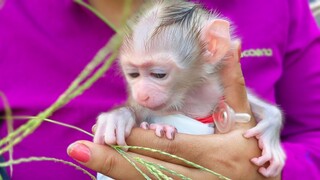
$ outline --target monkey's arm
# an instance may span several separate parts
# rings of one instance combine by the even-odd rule
[[[250,103],[252,112],[255,118],[259,122],[256,126],[247,131],[244,136],[248,138],[252,137],[256,137],[258,139],[259,145],[262,151],[262,156],[253,158],[250,160],[255,164],[262,167],[258,171],[267,177],[273,177],[280,174],[284,165],[285,161],[285,154],[280,144],[280,132],[282,125],[283,120],[281,111],[276,106],[266,103],[250,93],[248,93],[248,99]],[[267,162],[269,162],[268,166],[262,166]]]

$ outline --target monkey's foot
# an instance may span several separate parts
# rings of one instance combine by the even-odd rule
[[[167,139],[172,140],[174,139],[176,132],[177,134],[177,130],[174,126],[162,124],[150,124],[150,125],[146,122],[142,122],[140,125],[141,128],[148,130],[154,130],[156,135],[159,137],[164,137],[164,135]]]

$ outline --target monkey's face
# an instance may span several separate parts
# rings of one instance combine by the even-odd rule
[[[122,60],[121,65],[122,69],[128,83],[132,99],[138,104],[153,111],[163,111],[167,109],[172,109],[171,106],[175,105],[181,98],[181,92],[179,92],[179,87],[181,76],[180,69],[172,59],[168,57],[164,57],[158,56],[156,59],[153,55],[152,59],[136,59],[130,58],[130,60]]]

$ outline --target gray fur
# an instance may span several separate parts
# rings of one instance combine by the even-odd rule
[[[201,31],[207,22],[218,17],[217,14],[210,13],[207,11],[199,4],[187,2],[180,0],[162,0],[160,1],[151,1],[142,12],[131,20],[136,22],[129,23],[128,28],[130,33],[127,34],[124,45],[123,50],[132,50],[132,43],[134,43],[134,39],[132,39],[132,33],[137,33],[130,31],[137,28],[137,22],[142,22],[149,18],[153,18],[150,16],[157,16],[153,19],[158,19],[158,23],[155,24],[155,28],[150,32],[148,37],[145,41],[144,44],[146,51],[174,52],[181,59],[177,59],[178,63],[185,68],[191,68],[190,65],[194,65],[195,57],[201,57],[205,50],[204,46],[205,46],[204,42],[200,40]]]

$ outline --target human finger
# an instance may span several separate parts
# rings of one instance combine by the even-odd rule
[[[125,121],[118,121],[116,127],[115,134],[116,132],[116,141],[118,145],[126,146],[127,145],[125,141],[125,137],[126,139],[125,135],[126,123]]]
[[[132,168],[130,164],[118,153],[110,147],[105,145],[96,144],[88,141],[77,141],[69,146],[67,150],[68,155],[75,160],[87,167],[93,170],[109,176],[114,177],[117,175],[122,175],[117,179],[127,179],[131,177],[138,177],[140,176],[138,172]]]
[[[247,94],[245,84],[245,82],[241,68],[240,59],[241,50],[241,46],[240,42],[239,42],[234,45],[234,46],[233,50],[229,53],[228,57],[224,60],[224,64],[220,72],[223,88],[224,86],[224,93],[226,101],[236,112],[244,112],[251,113],[249,104],[247,98]]]

